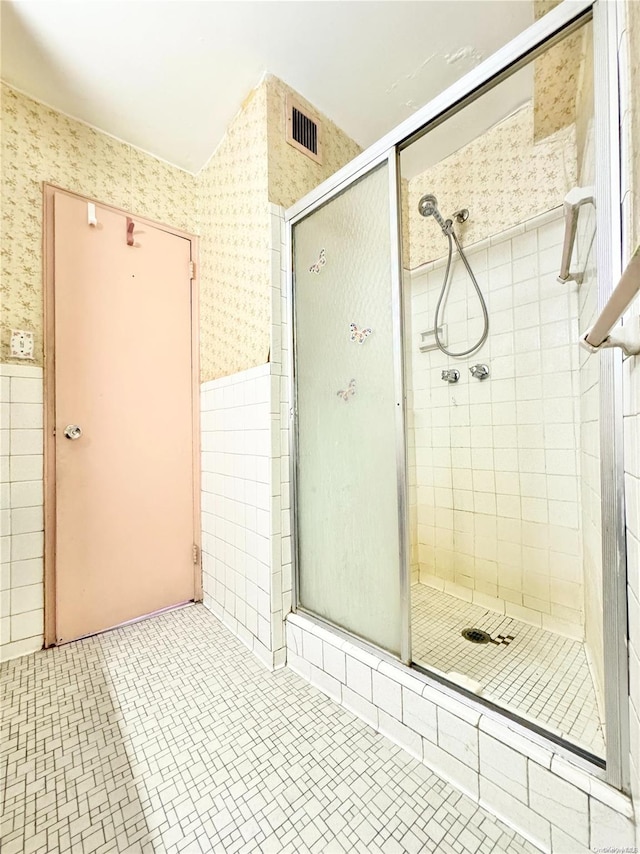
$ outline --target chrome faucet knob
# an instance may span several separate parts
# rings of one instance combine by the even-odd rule
[[[441,379],[449,383],[455,383],[459,381],[460,376],[460,372],[456,369],[451,369],[447,370],[442,370],[441,375]]]
[[[472,376],[480,380],[486,379],[489,375],[489,367],[485,364],[477,364],[470,367],[470,372]]]

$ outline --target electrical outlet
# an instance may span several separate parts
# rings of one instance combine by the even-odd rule
[[[34,333],[22,330],[11,330],[10,353],[12,357],[24,359],[34,359]]]

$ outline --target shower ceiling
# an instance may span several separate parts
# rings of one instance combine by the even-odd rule
[[[62,0],[2,2],[2,76],[5,81],[48,104],[188,170],[197,171],[214,150],[246,95],[265,70],[274,73],[312,102],[363,146],[369,145],[533,22],[533,3],[508,0],[433,0],[429,2],[222,2],[189,2],[85,0],[81,3]],[[489,125],[504,116],[505,104],[498,104]],[[479,115],[475,134],[485,129],[487,114]],[[525,97],[515,91],[508,108],[516,107]]]

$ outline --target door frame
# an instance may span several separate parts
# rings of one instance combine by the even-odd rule
[[[54,195],[60,193],[116,213],[133,217],[138,222],[188,240],[191,247],[191,260],[194,265],[194,274],[191,280],[191,351],[192,379],[192,444],[194,544],[197,548],[197,558],[194,562],[194,601],[202,601],[201,498],[200,413],[199,270],[198,256],[199,244],[197,236],[185,231],[77,193],[48,182],[43,182],[43,295],[44,309],[43,338],[44,360],[44,466],[43,477],[44,509],[44,648],[56,646],[56,454],[54,434],[56,407],[55,368],[55,270],[54,247]]]

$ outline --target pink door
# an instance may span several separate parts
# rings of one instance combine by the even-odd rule
[[[127,215],[96,205],[97,225],[88,224],[88,202],[56,191],[54,199],[56,541],[55,582],[57,643],[62,643],[194,598],[194,514],[191,289],[191,240],[133,220],[133,246]]]

